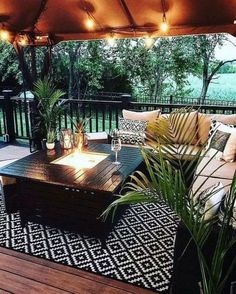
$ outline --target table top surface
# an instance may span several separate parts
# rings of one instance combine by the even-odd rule
[[[125,179],[134,171],[139,167],[143,160],[140,148],[122,146],[121,150],[118,154],[118,159],[121,164],[117,165],[114,164],[115,156],[114,152],[112,152],[109,144],[89,144],[85,151],[101,153],[105,153],[109,155],[94,167],[90,169],[80,169],[66,165],[54,164],[51,162],[70,153],[75,152],[75,150],[63,150],[59,147],[54,150],[45,150],[39,151],[14,162],[0,169],[0,175],[13,177],[24,180],[31,180],[46,183],[59,185],[68,187],[84,189],[92,191],[102,191],[114,193],[121,185],[124,179]]]

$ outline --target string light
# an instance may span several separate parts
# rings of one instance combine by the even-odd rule
[[[145,43],[146,48],[150,49],[154,44],[155,40],[149,36],[147,36],[144,41]]]
[[[163,32],[167,32],[169,28],[169,26],[164,18],[162,22],[160,25],[160,30]]]
[[[165,6],[165,0],[161,0],[162,10],[163,13],[162,22],[160,25],[160,30],[165,33],[166,32],[168,31],[169,27],[169,26],[166,20],[166,16],[165,11],[166,11]]]
[[[86,27],[90,30],[92,30],[93,29],[95,24],[93,20],[94,19],[90,19],[92,18],[88,16],[88,18],[85,23]]]
[[[111,35],[107,38],[107,42],[109,46],[114,47],[116,43],[116,40],[114,34],[109,34]]]
[[[10,35],[8,31],[4,29],[1,29],[0,32],[0,39],[3,41],[8,41],[10,39]]]
[[[26,46],[28,44],[28,40],[27,36],[25,36],[21,35],[20,37],[19,35],[18,44],[22,46]]]

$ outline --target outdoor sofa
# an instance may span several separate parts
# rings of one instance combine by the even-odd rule
[[[202,158],[196,170],[194,184],[191,190],[199,195],[204,191],[217,184],[222,183],[225,193],[229,190],[236,170],[236,114],[231,115],[211,114],[203,114],[199,112],[192,112],[187,120],[187,124],[181,132],[185,132],[186,136],[197,131],[197,135],[196,140],[192,140],[194,144],[189,146],[188,151],[191,160],[203,144],[211,149]],[[199,286],[198,281],[201,281],[201,276],[195,244],[192,240],[186,249],[186,246],[191,238],[190,234],[182,222],[179,223],[175,240],[173,273],[169,290],[171,294],[199,294]],[[225,145],[224,149],[228,153],[220,152],[211,147],[212,138],[216,132],[217,128],[232,132],[228,139],[229,144],[227,151]],[[163,119],[166,115],[161,115],[159,111],[156,111],[156,118],[153,117],[154,112],[151,113],[151,120],[148,119],[148,113],[144,114],[137,113],[124,110],[123,115],[125,119],[136,120],[142,119],[148,121],[152,124],[154,120]],[[213,231],[205,250],[205,255],[210,257],[218,237],[217,231]],[[235,245],[227,256],[225,263],[225,268],[229,267],[235,255],[236,249]],[[229,293],[230,282],[236,280],[236,269],[234,269],[229,278],[223,293]],[[177,151],[182,149],[182,145],[186,138],[180,134],[179,138],[173,144]],[[155,142],[145,141],[144,145],[148,148],[155,148]],[[217,140],[219,144],[220,139]],[[234,229],[236,228],[234,223]]]
[[[207,144],[211,132],[213,132],[212,128],[214,127],[215,122],[219,122],[224,125],[232,127],[232,132],[234,133],[233,142],[236,142],[236,114],[227,115],[225,114],[204,114],[197,111],[193,111],[186,121],[185,131],[184,129],[185,136],[177,135],[178,138],[173,143],[177,150],[181,150],[181,146],[188,135],[197,131],[197,136],[195,141],[193,140],[194,144],[189,146],[188,152],[193,156],[198,152],[202,145]],[[236,168],[236,144],[232,151],[234,155],[234,159],[232,161],[232,153],[230,159],[226,161],[220,159],[217,152],[212,152],[204,156],[198,166],[196,173],[197,178],[193,188],[194,191],[200,187],[199,192],[200,193],[211,186],[219,182],[221,182],[225,188],[225,192],[229,190]],[[167,114],[161,114],[159,110],[144,112],[139,112],[123,110],[123,118],[126,120],[141,120],[149,122],[148,123],[146,128],[148,132],[149,125],[154,123],[157,120],[165,118]],[[144,140],[144,147],[150,148],[151,147],[155,147],[155,141],[153,144],[148,140]],[[206,182],[206,177],[209,177]],[[130,144],[125,145],[134,146]]]

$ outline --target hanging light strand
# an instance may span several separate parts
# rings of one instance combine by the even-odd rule
[[[114,33],[110,33],[109,37],[107,38],[107,42],[110,47],[114,47],[116,44],[116,39]]]
[[[92,14],[89,10],[85,1],[83,3],[83,9],[82,7],[83,11],[87,14],[87,19],[85,21],[85,25],[88,30],[93,30],[97,25],[102,31],[103,29],[103,28],[100,24]]]
[[[153,46],[155,42],[155,41],[152,37],[148,35],[144,40],[146,48],[149,49],[151,49]]]
[[[0,30],[0,39],[3,41],[9,41],[10,39],[10,34],[8,30],[6,30],[4,24],[2,24],[2,26]]]
[[[166,19],[166,13],[165,4],[165,0],[161,0],[162,12],[163,12],[162,21],[160,25],[160,30],[163,32],[167,32],[169,28],[169,26]]]

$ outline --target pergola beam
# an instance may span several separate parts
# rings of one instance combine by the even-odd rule
[[[136,24],[134,19],[127,5],[125,0],[119,0],[119,2],[129,22],[131,26],[131,27],[135,29],[136,28]]]

